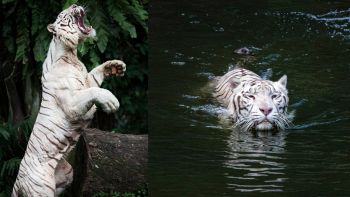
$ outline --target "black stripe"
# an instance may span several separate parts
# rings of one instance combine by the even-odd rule
[[[40,111],[39,110],[39,114],[47,116],[51,117],[49,116],[51,115],[43,113]]]
[[[67,146],[69,145],[64,142],[60,141],[59,137],[58,139],[54,134],[53,136],[57,141],[65,146]]]
[[[42,84],[42,87],[48,90],[50,89],[46,87],[45,84]]]
[[[217,87],[216,89],[220,89],[217,91],[221,91],[222,87],[228,83],[230,82],[228,81],[232,79],[231,78],[235,77],[231,75],[232,76],[227,77],[221,84],[217,85],[221,87]]]
[[[48,140],[51,144],[55,145],[57,149],[62,150],[64,149],[62,148],[48,137],[48,135],[45,135]]]
[[[45,60],[44,65],[46,68],[46,73],[48,70],[47,62]]]
[[[35,131],[32,132],[34,136],[38,139],[41,144],[45,144],[40,140],[42,139],[38,136],[37,135]]]
[[[46,186],[54,192],[55,192],[54,188],[53,188],[49,185],[44,183],[45,187]]]
[[[223,91],[223,93],[219,95],[216,96],[219,97],[223,96],[226,92],[228,90],[224,90],[226,91]],[[226,83],[225,85],[227,85]]]
[[[82,86],[84,86],[84,84],[79,78],[71,77],[81,83]]]
[[[75,43],[69,38],[65,38],[66,40],[70,42],[74,47],[75,45]]]
[[[53,63],[52,50],[50,50],[51,63],[52,66]]]
[[[55,96],[51,94],[44,90],[42,90],[42,92],[48,94],[50,96],[55,99]]]
[[[237,111],[236,100],[236,95],[233,100],[234,110]]]
[[[44,72],[42,75],[45,81],[46,81],[45,74]]]
[[[41,105],[41,108],[43,108],[51,110],[53,109],[46,106]]]
[[[241,105],[240,100],[241,102],[240,98],[241,100],[241,96],[237,96],[237,102],[239,110],[241,110]]]
[[[35,144],[31,144],[34,142],[30,141],[29,144],[29,145],[33,146],[32,147],[35,151],[35,152],[39,153],[39,152],[34,145]],[[33,150],[33,152],[34,152],[34,151]]]
[[[51,165],[53,164],[49,163],[48,164],[51,168],[55,169],[55,167]]]
[[[94,75],[92,73],[93,79],[94,79],[96,84],[99,86],[100,86],[100,85]]]
[[[53,130],[49,128],[40,122],[37,122],[37,124],[43,127],[49,131],[53,132],[51,131]],[[45,132],[44,134],[46,134]]]
[[[70,132],[69,131],[58,124],[59,123],[53,122],[50,118],[49,121],[59,128],[66,132]]]

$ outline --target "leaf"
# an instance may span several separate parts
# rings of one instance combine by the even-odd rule
[[[6,161],[4,161],[1,169],[1,173],[0,174],[2,178],[5,174],[6,172],[6,175],[14,175],[16,170],[19,168],[20,162],[21,160],[22,159],[14,157],[16,158],[12,158]]]
[[[84,56],[89,50],[88,43],[84,42],[85,43],[80,44],[78,48],[78,53],[79,51],[80,56]]]
[[[90,51],[90,60],[92,63],[92,65],[87,67],[92,68],[93,68],[99,65],[100,59],[98,55],[95,50],[91,50],[93,51]]]
[[[2,4],[5,4],[10,3],[16,1],[14,0],[2,0]]]
[[[10,136],[9,132],[5,129],[0,127],[0,133],[2,137],[6,140],[8,140]]]
[[[23,63],[21,64],[26,64],[28,60],[29,42],[29,25],[27,17],[28,12],[28,8],[26,7],[22,7],[22,9],[19,9],[16,21],[17,21],[17,36],[16,40],[17,48],[16,52],[15,61],[19,61]],[[24,71],[26,68],[25,66]]]
[[[33,49],[35,61],[40,62],[44,62],[45,59],[47,55],[48,47],[49,49],[50,40],[49,33],[48,35],[47,31],[41,31],[38,35],[35,40],[34,51]]]
[[[73,4],[77,3],[79,1],[77,0],[66,0],[65,5],[64,3],[63,9],[67,9],[69,7]]]
[[[142,26],[145,30],[147,33],[148,31],[148,27],[147,23],[148,17],[148,13],[144,8],[142,4],[141,4],[136,0],[131,0],[131,2],[132,6],[129,6],[127,7],[131,12],[135,18]]]
[[[108,32],[101,28],[100,29],[98,33],[97,32],[98,40],[97,45],[101,53],[103,53],[105,50],[107,46],[108,40]]]
[[[97,8],[92,10],[92,16],[90,17],[90,21],[93,27],[95,28],[97,36],[97,45],[101,53],[103,53],[106,49],[107,45],[109,38],[108,40],[109,33],[107,25],[108,24],[107,20],[107,16],[106,16],[102,5],[97,5],[97,2],[93,1],[89,6],[92,7]]]
[[[42,21],[41,22],[40,17],[42,14],[41,9],[40,9],[36,6],[34,6],[31,11],[32,13],[32,19],[31,34],[34,35],[39,29],[41,25]]]
[[[119,24],[122,29],[128,32],[131,38],[136,38],[137,36],[135,26],[128,22],[122,9],[118,6],[110,1],[108,1],[108,9],[109,13],[115,21]]]

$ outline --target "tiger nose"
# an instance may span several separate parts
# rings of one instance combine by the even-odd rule
[[[259,108],[260,111],[266,116],[272,112],[272,108]]]

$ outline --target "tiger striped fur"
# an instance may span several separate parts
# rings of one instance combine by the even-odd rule
[[[215,84],[214,97],[228,109],[230,116],[233,120],[236,126],[240,127],[243,131],[254,130],[268,130],[275,129],[282,130],[290,126],[293,114],[288,114],[287,109],[289,100],[287,86],[287,76],[285,75],[275,82],[269,80],[265,80],[253,72],[242,68],[235,68],[224,75],[217,78]]]
[[[78,60],[77,53],[77,46],[87,38],[95,35],[95,30],[91,27],[86,27],[83,22],[85,13],[83,8],[77,5],[73,5],[60,13],[56,20],[53,24],[48,25],[48,29],[53,35],[48,52],[47,57],[43,64],[42,83],[42,99],[40,109],[30,137],[24,157],[21,162],[16,181],[13,188],[12,197],[23,196],[46,196],[50,197],[59,195],[73,181],[73,171],[71,166],[64,158],[70,151],[78,140],[83,129],[87,127],[94,114],[96,108],[95,104],[99,104],[105,112],[109,113],[114,112],[119,108],[119,103],[116,97],[109,91],[105,89],[99,88],[105,77],[114,75],[117,76],[123,76],[127,66],[120,60],[114,60],[108,61],[97,67],[88,73],[83,63]]]

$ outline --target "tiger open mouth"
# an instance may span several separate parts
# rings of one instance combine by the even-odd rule
[[[80,9],[75,9],[74,12],[75,14],[74,15],[76,19],[77,23],[77,25],[80,31],[84,34],[89,34],[91,32],[92,28],[91,26],[89,27],[88,27],[84,24],[84,20],[85,14],[84,10],[82,8]]]

